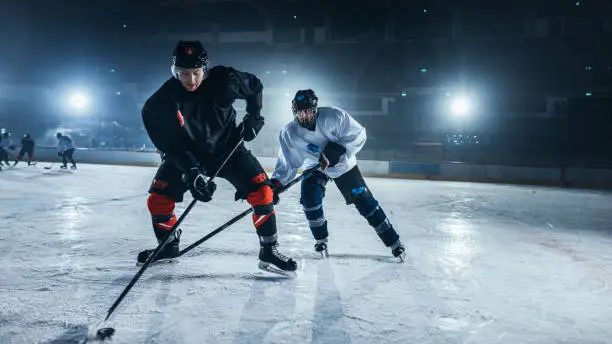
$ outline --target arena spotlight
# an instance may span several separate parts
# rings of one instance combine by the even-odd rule
[[[471,104],[470,100],[466,97],[458,97],[454,99],[453,99],[450,104],[450,110],[453,115],[459,116],[463,116],[468,114],[471,110]]]
[[[68,101],[70,106],[75,109],[78,110],[82,110],[86,108],[89,104],[89,100],[87,96],[83,93],[81,92],[76,92],[71,94],[70,95]]]

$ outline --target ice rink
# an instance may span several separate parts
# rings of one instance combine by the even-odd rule
[[[298,201],[298,186],[283,194],[277,210],[281,251],[294,257],[299,263],[298,277],[290,280],[257,269],[258,242],[249,216],[184,256],[178,264],[150,266],[110,319],[116,331],[111,343],[293,343],[420,343],[522,343],[612,343],[612,194],[598,191],[487,184],[367,178],[369,184],[408,248],[408,261],[398,264],[353,207],[347,207],[333,184],[329,185],[324,205],[330,228],[330,260],[319,260],[312,247],[313,242]],[[134,264],[138,251],[156,246],[146,205],[146,191],[156,169],[139,167],[80,165],[77,172],[44,171],[42,163],[35,167],[20,167],[0,172],[0,343],[74,343],[89,325],[101,319],[138,269]],[[247,202],[233,202],[234,191],[221,179],[213,203],[197,205],[183,224],[182,247],[189,245],[246,208]],[[178,215],[187,205],[186,201],[178,206]]]

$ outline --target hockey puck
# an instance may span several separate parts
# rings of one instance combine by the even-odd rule
[[[107,328],[102,328],[96,331],[96,337],[101,340],[104,340],[111,337],[114,334],[115,330],[116,329],[109,327],[105,327]]]

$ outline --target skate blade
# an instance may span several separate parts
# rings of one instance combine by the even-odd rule
[[[325,250],[320,252],[321,256],[321,259],[327,259],[329,258],[329,254],[327,249]]]
[[[272,264],[260,261],[258,266],[261,270],[272,273],[282,276],[290,278],[295,278],[297,275],[295,271],[287,271],[279,269],[273,265]]]
[[[396,257],[398,258],[400,263],[404,263],[406,259],[406,255],[407,256],[405,251],[403,252],[398,256]]]
[[[178,258],[166,258],[164,259],[160,259],[150,263],[149,266],[161,265],[168,264],[176,264],[179,262]],[[136,266],[140,267],[145,264],[143,263],[145,262],[138,262],[137,261]]]

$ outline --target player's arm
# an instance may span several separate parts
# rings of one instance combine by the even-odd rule
[[[299,152],[290,134],[285,128],[280,132],[279,139],[280,147],[274,171],[271,179],[274,187],[277,188],[290,182],[297,174],[299,167],[301,167],[304,161],[303,157]]]
[[[191,168],[199,165],[198,161],[188,149],[184,130],[180,126],[179,118],[174,114],[177,110],[172,107],[172,102],[166,102],[156,101],[149,99],[145,104],[142,111],[142,117],[145,128],[151,140],[158,150],[164,153],[167,159],[171,161],[184,172],[189,171]]]
[[[226,91],[221,95],[222,101],[227,105],[238,99],[245,100],[247,114],[240,125],[241,135],[245,141],[250,141],[254,139],[262,128],[264,124],[264,119],[261,115],[263,85],[258,77],[250,73],[240,71],[230,67],[218,66],[211,69],[209,73],[211,78],[222,81],[225,85],[221,88]]]
[[[322,127],[330,129],[329,134],[330,139],[323,151],[321,159],[323,169],[336,166],[344,157],[349,158],[357,154],[363,147],[366,141],[366,130],[346,112],[337,108],[335,116],[327,116]]]
[[[262,105],[262,97],[263,85],[258,77],[250,73],[240,71],[230,67],[220,66],[216,66],[209,71],[209,77],[221,81],[225,83],[224,92],[223,97],[225,101],[230,102],[239,99],[246,101],[246,112],[253,115],[258,115],[261,113]]]
[[[366,142],[367,137],[365,128],[361,125],[345,111],[340,111],[339,115],[336,119],[335,127],[332,133],[337,138],[337,143],[344,147],[347,156],[354,156],[362,149]]]

